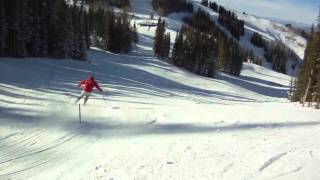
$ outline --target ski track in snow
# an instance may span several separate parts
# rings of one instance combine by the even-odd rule
[[[78,136],[74,134],[67,134],[63,136],[58,137],[55,139],[51,139],[45,138],[46,143],[41,143],[41,136],[45,136],[47,134],[44,132],[36,131],[28,135],[25,135],[25,137],[21,137],[12,144],[9,146],[4,146],[0,148],[0,177],[10,177],[22,173],[26,171],[45,166],[46,167],[50,167],[50,164],[57,162],[63,162],[58,160],[67,158],[67,154],[71,152],[74,147],[71,142],[76,140],[74,139]],[[53,156],[49,155],[54,151],[59,151]],[[25,166],[20,167],[23,163]]]
[[[288,172],[282,173],[272,178],[269,179],[274,179],[285,176],[295,173],[303,169],[303,167],[299,167],[295,169]]]
[[[283,153],[279,154],[271,158],[262,165],[259,169],[260,173],[261,172],[269,166],[273,164],[274,163],[287,154],[288,153]]]

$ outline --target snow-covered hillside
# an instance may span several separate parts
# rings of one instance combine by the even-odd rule
[[[228,180],[249,179],[320,179],[320,140],[316,137],[320,135],[320,112],[291,103],[286,99],[290,77],[257,65],[245,64],[240,78],[221,73],[214,79],[198,76],[161,61],[154,57],[152,51],[154,28],[138,26],[140,42],[130,55],[119,55],[93,48],[89,52],[90,64],[78,61],[31,58],[22,59],[0,58],[0,179],[153,179],[224,179]],[[90,99],[87,106],[81,106],[83,123],[78,123],[78,105],[72,104],[81,91],[77,87],[78,81],[87,77],[93,74],[107,94],[96,92]],[[150,1],[132,0],[133,11],[137,14],[133,21],[147,21],[151,12]],[[168,27],[173,33],[179,25],[179,15],[173,15],[172,19],[168,17]]]
[[[252,49],[255,55],[264,59],[264,51],[262,48],[258,48],[251,44],[250,40],[253,33],[256,32],[262,35],[263,38],[269,42],[279,41],[281,42],[295,53],[298,59],[302,60],[304,56],[304,52],[306,47],[306,41],[303,37],[284,25],[270,20],[241,12],[233,10],[237,15],[241,19],[245,22],[245,35],[240,38],[239,44],[244,48]],[[201,5],[201,0],[192,0],[194,7],[200,8],[210,14],[213,20],[218,24],[218,18],[219,14],[208,8]],[[298,69],[291,69],[292,65],[296,65],[300,64],[293,59],[289,59],[291,60],[287,63],[287,74],[296,74]],[[271,68],[271,66],[266,60],[262,63],[264,67]],[[224,28],[221,26],[222,30]]]
[[[271,69],[272,65],[265,60],[264,56],[265,52],[263,48],[258,48],[251,43],[251,38],[253,33],[256,32],[262,35],[262,36],[266,41],[271,42],[280,41],[286,46],[293,51],[297,58],[290,59],[287,63],[287,74],[292,75],[298,72],[299,68],[297,68],[300,64],[304,56],[304,52],[306,47],[306,40],[302,36],[298,34],[294,31],[282,24],[274,22],[270,20],[252,15],[242,13],[242,12],[235,11],[239,18],[245,21],[245,35],[241,37],[239,42],[240,46],[246,49],[251,49],[256,56],[260,58],[265,61],[262,62],[264,67]],[[151,0],[145,1],[133,1],[133,7],[137,4],[137,8],[133,11],[138,13],[135,15],[139,18],[132,22],[141,23],[156,23],[158,16],[155,16],[154,20],[149,20],[150,14],[154,13],[151,6]],[[171,33],[171,39],[173,44],[177,32],[180,28],[183,23],[183,18],[189,15],[188,13],[174,13],[169,15],[165,18],[167,25],[167,31]],[[232,35],[224,27],[219,24],[218,19],[219,14],[215,12],[211,9],[201,5],[201,0],[188,0],[194,5],[195,11],[199,8],[207,12],[220,28],[224,30],[228,34],[232,37]],[[145,30],[149,31],[148,35],[154,35],[155,27],[151,28],[145,27]],[[293,70],[292,67],[296,67]]]
[[[263,35],[265,39],[270,40],[268,41],[273,41],[277,40],[282,42],[295,53],[301,59],[303,59],[304,55],[304,51],[306,47],[306,40],[295,32],[289,28],[282,24],[277,23],[269,20],[257,17],[253,15],[244,14],[242,13],[238,13],[239,18],[244,20],[246,23],[246,29],[249,31],[257,32]]]

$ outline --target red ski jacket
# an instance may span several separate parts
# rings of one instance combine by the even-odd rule
[[[95,87],[100,91],[102,92],[102,90],[99,86],[97,82],[95,81],[93,76],[92,76],[88,79],[80,81],[79,85],[77,86],[80,87],[86,92],[89,93],[91,93],[94,87]]]

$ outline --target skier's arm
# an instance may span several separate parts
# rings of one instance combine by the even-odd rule
[[[94,84],[97,89],[102,92],[103,91],[100,87],[96,81]]]
[[[79,87],[84,84],[85,84],[85,80],[84,80],[80,81],[80,82],[78,86]]]

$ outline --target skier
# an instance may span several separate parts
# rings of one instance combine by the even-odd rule
[[[79,88],[80,86],[83,90],[81,94],[77,99],[75,102],[76,103],[78,103],[81,99],[82,98],[85,96],[84,100],[84,104],[85,106],[87,102],[92,91],[94,87],[101,92],[103,92],[101,88],[100,88],[98,84],[95,80],[94,76],[90,76],[89,78],[81,81],[80,82],[78,86]]]

